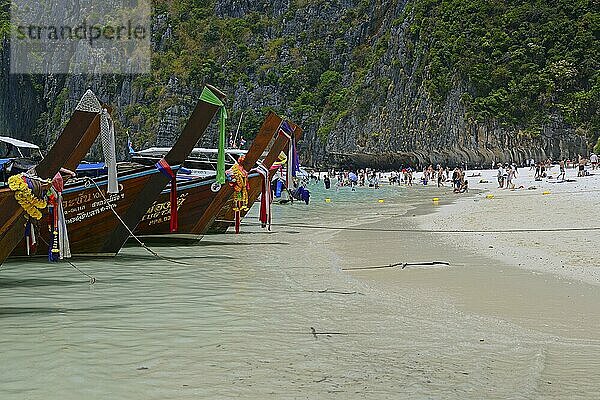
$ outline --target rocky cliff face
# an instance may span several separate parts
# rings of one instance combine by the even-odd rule
[[[433,99],[425,84],[429,68],[416,50],[415,38],[407,33],[414,17],[406,12],[407,0],[316,0],[276,0],[269,2],[242,0],[218,0],[211,8],[217,20],[267,21],[230,49],[225,47],[213,67],[221,75],[207,74],[207,79],[230,95],[230,109],[234,110],[229,128],[234,131],[242,110],[247,131],[257,126],[266,106],[293,118],[305,128],[305,136],[301,149],[304,163],[317,165],[376,166],[383,168],[396,168],[402,164],[440,163],[453,165],[465,161],[472,165],[490,165],[492,161],[511,161],[522,162],[526,159],[571,158],[586,151],[586,140],[564,121],[559,113],[552,113],[536,135],[528,134],[521,126],[504,124],[492,119],[481,121],[471,117],[463,96],[471,90],[460,78],[454,78],[444,99]],[[87,88],[94,90],[102,101],[113,105],[120,135],[120,148],[125,155],[125,132],[130,132],[137,147],[171,144],[199,94],[202,78],[198,80],[182,79],[175,73],[150,77],[116,76],[89,77],[79,76],[54,76],[26,77],[9,75],[6,45],[2,54],[2,72],[0,86],[0,133],[22,138],[50,142]],[[178,41],[176,22],[168,10],[158,10],[154,17],[153,36],[154,50],[159,54],[168,52]],[[249,49],[258,49],[258,55],[242,68],[230,65]],[[213,130],[204,139],[204,145],[214,144],[217,136]],[[214,82],[214,76],[227,76],[222,82]]]

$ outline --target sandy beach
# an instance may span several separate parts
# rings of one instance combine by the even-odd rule
[[[600,174],[577,178],[575,169],[567,169],[567,178],[576,182],[556,183],[556,179],[533,180],[534,171],[521,167],[516,183],[518,190],[499,189],[496,178],[496,171],[468,171],[467,176],[481,173],[481,177],[468,177],[471,188],[482,191],[473,197],[457,196],[449,193],[439,201],[454,197],[452,205],[442,205],[435,213],[422,216],[418,221],[423,229],[442,230],[503,231],[514,229],[523,230],[548,230],[544,232],[482,233],[440,234],[444,241],[458,248],[525,269],[554,274],[567,279],[574,279],[600,286],[600,269],[598,265],[600,249],[597,245],[600,231],[596,230],[568,231],[571,228],[598,228],[600,191]],[[555,174],[558,167],[554,166],[550,174]],[[490,183],[479,183],[485,179]]]
[[[448,363],[466,363],[471,374],[477,371],[486,385],[468,378],[463,382],[473,390],[470,394],[462,392],[462,398],[590,398],[599,388],[592,378],[598,369],[600,326],[598,275],[595,262],[599,255],[593,243],[598,231],[552,232],[554,228],[593,227],[597,218],[598,176],[585,177],[569,183],[534,182],[532,171],[522,169],[516,186],[525,186],[520,190],[497,189],[494,171],[468,171],[467,175],[472,191],[467,195],[456,195],[448,188],[415,186],[398,190],[417,194],[413,202],[382,204],[379,221],[360,224],[361,231],[343,231],[337,234],[331,248],[340,255],[340,265],[343,272],[381,293],[382,298],[397,298],[399,310],[421,319],[421,323],[407,328],[401,334],[415,338],[415,347],[434,331],[439,335],[432,345]],[[352,269],[406,262],[429,262],[435,260],[448,262],[449,266],[414,265],[404,268]],[[467,233],[459,231],[511,230],[516,229],[545,229],[549,232]],[[426,366],[433,362],[430,355],[422,359]],[[493,343],[493,348],[477,346],[484,343]],[[455,350],[453,355],[446,353],[448,345]],[[576,172],[569,169],[567,178]],[[477,341],[471,334],[482,336]],[[452,230],[456,233],[439,233]]]

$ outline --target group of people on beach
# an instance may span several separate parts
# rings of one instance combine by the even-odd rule
[[[327,172],[323,179],[325,189],[331,189],[331,177],[337,177],[336,187],[338,188],[348,186],[354,190],[358,186],[365,186],[379,188],[381,173],[372,169],[367,168],[356,171],[343,170],[337,171],[333,169]]]
[[[588,163],[591,164],[591,169],[595,171],[598,167],[598,157],[595,153],[591,153],[588,159],[579,155],[578,160],[578,172],[577,177],[581,177],[589,175],[589,171],[586,171],[586,167]]]
[[[590,175],[590,172],[585,168],[589,165],[592,171],[597,169],[599,158],[595,153],[591,153],[589,158],[584,157],[581,155],[578,156],[577,160],[563,159],[558,162],[559,172],[556,178],[559,181],[566,181],[566,171],[569,167],[577,170],[577,177],[584,177]],[[544,178],[550,177],[549,172],[554,164],[552,159],[546,159],[545,161],[535,162],[533,159],[529,160],[530,170],[536,169],[535,170],[534,180],[540,181]]]
[[[450,181],[454,192],[457,193],[461,193],[468,192],[468,182],[466,179],[466,170],[462,165],[459,167],[455,167],[451,174],[449,166],[444,167],[439,164],[437,164],[435,168],[431,165],[423,169],[423,172],[421,180],[423,185],[427,185],[431,181],[436,182],[438,187],[445,187],[445,182]]]
[[[326,189],[331,189],[331,178],[337,178],[336,188],[350,186],[354,191],[357,186],[365,186],[379,188],[381,180],[387,178],[390,185],[399,185],[414,186],[416,171],[412,166],[403,166],[398,169],[385,174],[374,169],[344,170],[336,171],[332,169],[325,174],[323,181]],[[448,181],[451,185],[453,192],[458,193],[468,192],[469,186],[466,177],[466,162],[452,169],[438,164],[436,166],[430,165],[422,169],[420,179],[416,179],[423,185],[437,184],[437,187],[445,187]],[[576,161],[565,159],[558,162],[559,172],[556,177],[557,181],[566,181],[566,171],[569,166],[578,170],[578,177],[585,176],[591,174],[586,168],[589,164],[592,170],[596,170],[599,166],[599,156],[592,152],[587,159],[580,155]],[[516,180],[519,175],[519,167],[516,162],[498,163],[494,161],[491,169],[495,169],[499,188],[516,189]],[[535,170],[534,179],[540,181],[545,178],[553,178],[549,173],[555,162],[551,159],[536,162],[532,157],[519,166],[529,166],[531,170]]]
[[[511,164],[507,163],[505,164],[499,163],[497,170],[497,177],[499,188],[514,189],[516,185],[515,184],[515,180],[518,175],[518,169],[515,163]]]
[[[335,185],[337,189],[348,186],[355,190],[355,188],[361,186],[379,188],[382,178],[387,178],[390,185],[400,185],[413,186],[415,179],[415,171],[410,165],[390,172],[384,176],[382,172],[373,169],[345,170],[338,171],[332,170],[326,172],[323,178],[323,182],[325,189],[330,189],[332,185],[331,179],[335,177],[337,181]],[[433,181],[437,183],[437,187],[446,187],[446,182],[450,182],[455,193],[463,193],[468,191],[468,183],[463,166],[457,167],[452,170],[448,167],[444,167],[439,164],[436,166],[430,165],[424,169],[420,179],[421,184],[426,185]]]
[[[408,166],[399,169],[398,171],[390,171],[389,182],[390,185],[397,184],[399,185],[404,184],[411,186],[413,185],[413,180],[415,172],[412,167]]]

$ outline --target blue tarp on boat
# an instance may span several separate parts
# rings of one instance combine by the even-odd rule
[[[86,171],[99,170],[106,169],[106,167],[105,163],[85,163],[83,164],[79,164],[76,170],[77,171]]]

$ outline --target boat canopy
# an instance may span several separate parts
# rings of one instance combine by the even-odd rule
[[[172,149],[169,147],[152,147],[147,149],[135,152],[137,154],[143,156],[147,155],[164,154],[168,153]],[[217,154],[219,149],[211,148],[194,148],[190,154],[191,156],[195,156],[211,154]],[[226,149],[226,154],[241,156],[246,154],[248,150],[234,149]]]
[[[37,145],[17,139],[9,137],[4,136],[0,136],[0,142],[4,142],[5,143],[10,144],[16,147],[23,148],[35,149],[39,150],[40,149]]]

